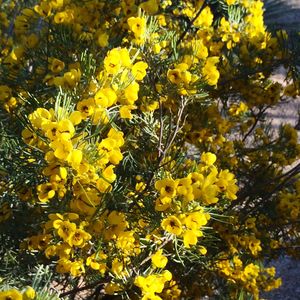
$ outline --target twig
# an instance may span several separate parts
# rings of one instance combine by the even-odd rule
[[[166,244],[172,240],[172,237],[171,236],[168,238],[161,244],[159,246],[157,249],[158,250],[162,249]],[[143,265],[151,259],[151,255],[149,256],[147,256],[139,265],[139,267]],[[137,275],[137,272],[135,268],[133,270]]]
[[[96,286],[101,284],[102,285],[108,282],[107,280],[101,280],[88,284],[82,287],[78,287],[71,290],[63,293],[58,296],[61,298],[62,298],[69,295],[73,295],[81,291],[87,290],[92,288]]]
[[[205,7],[207,3],[206,4],[207,0],[203,0],[205,1],[203,3],[199,10],[195,16],[190,22],[187,26],[187,27],[183,33],[181,35],[176,43],[176,46],[178,46],[184,38],[185,36],[188,32],[197,18],[198,18]]]
[[[260,118],[269,107],[268,105],[267,107],[266,107],[262,109],[261,108],[258,114],[253,117],[255,117],[255,121],[254,123],[249,130],[245,135],[242,140],[243,143],[247,138],[253,131],[257,125],[258,121],[259,123]]]
[[[158,157],[159,157],[163,154],[162,145],[163,129],[163,119],[162,104],[160,98],[159,101],[159,114],[160,130],[159,136],[158,153]]]
[[[164,157],[165,156],[167,152],[173,143],[178,133],[180,128],[180,124],[182,117],[183,112],[186,105],[186,100],[185,102],[182,96],[181,98],[181,102],[180,107],[178,112],[178,116],[175,129],[172,136],[169,140],[163,152]]]

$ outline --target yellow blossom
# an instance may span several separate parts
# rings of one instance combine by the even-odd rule
[[[23,295],[23,300],[31,300],[35,299],[36,293],[34,289],[32,287],[28,286],[25,291],[24,290],[22,297]]]
[[[0,299],[3,300],[21,300],[23,299],[22,295],[19,291],[15,289],[11,289],[11,290],[4,291],[0,291]]]
[[[129,28],[134,34],[136,38],[140,38],[145,34],[146,30],[146,22],[145,18],[137,17],[130,17],[127,21]]]
[[[146,75],[146,69],[148,68],[148,64],[144,62],[140,61],[140,62],[135,63],[132,68],[132,73],[135,79],[135,80],[139,81],[143,80],[143,79]]]
[[[174,234],[178,236],[179,235],[182,233],[182,225],[179,219],[175,216],[170,216],[166,218],[161,222],[161,227],[168,232]]]
[[[151,256],[151,258],[152,264],[157,268],[164,268],[166,265],[168,261],[167,257],[163,255],[163,250],[161,249]]]

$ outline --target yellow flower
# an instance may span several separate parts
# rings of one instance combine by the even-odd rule
[[[178,183],[179,182],[172,179],[167,178],[165,179],[164,179],[156,181],[155,186],[155,188],[159,191],[161,196],[164,197],[166,196],[170,198],[175,197],[176,193],[176,190]]]
[[[166,265],[168,261],[167,256],[166,258],[163,254],[163,250],[162,249],[158,250],[155,254],[154,253],[151,257],[152,264],[157,268],[164,268]]]
[[[150,103],[144,104],[141,105],[140,108],[143,112],[149,112],[157,110],[159,107],[159,102],[157,101],[151,101]]]
[[[166,197],[158,197],[160,198],[156,199],[155,204],[155,210],[158,211],[164,211],[170,207],[172,200],[170,197],[168,197],[164,196]]]
[[[34,7],[34,11],[38,13],[40,16],[45,17],[46,17],[50,16],[52,8],[50,3],[44,2],[43,2],[39,5],[35,5]]]
[[[155,293],[161,293],[163,290],[164,286],[164,282],[161,278],[156,275],[148,275],[147,277],[139,276],[136,277],[134,283],[137,286],[141,288],[143,294],[146,295],[150,295],[148,294],[155,296]]]
[[[183,237],[184,245],[186,248],[190,248],[190,245],[196,245],[198,240],[197,237],[198,237],[202,235],[201,231],[195,230],[187,230],[183,233]]]
[[[104,289],[106,294],[110,295],[114,295],[117,292],[122,291],[122,287],[118,284],[113,282],[111,282],[107,284]]]
[[[151,15],[155,14],[158,10],[159,9],[158,2],[157,0],[149,0],[139,5],[139,7],[149,14]]]
[[[185,63],[180,63],[182,64],[178,64],[175,69],[169,70],[168,69],[167,76],[170,81],[171,82],[177,85],[182,84],[180,83],[189,84],[192,78],[192,76],[188,69],[189,66]]]
[[[220,75],[220,74],[215,64],[218,63],[219,59],[218,57],[208,57],[206,61],[202,70],[203,75],[209,85],[216,85],[219,79]]]
[[[181,234],[182,232],[182,225],[180,221],[177,217],[173,216],[169,216],[161,222],[161,227],[166,231],[173,234],[177,235],[177,236]]]
[[[138,83],[134,81],[130,85],[125,88],[124,93],[124,94],[127,101],[123,104],[127,104],[131,105],[135,103],[134,102],[138,99],[139,85]]]
[[[83,272],[84,274],[85,270],[84,265],[82,260],[78,260],[70,263],[70,267],[69,271],[72,276],[75,277],[80,276]]]
[[[231,5],[235,4],[236,0],[226,0],[227,5]]]
[[[115,91],[110,88],[104,88],[97,91],[97,93],[95,95],[95,101],[96,105],[100,105],[101,107],[106,108],[110,107],[114,104],[115,104],[117,100],[117,96],[115,92]]]
[[[64,0],[51,0],[51,6],[56,9],[58,9],[62,7],[64,3]]]
[[[64,62],[60,60],[55,58],[51,58],[50,60],[49,58],[50,63],[49,65],[49,69],[54,73],[58,73],[62,71],[65,67],[65,66]]]
[[[112,149],[109,153],[109,162],[115,165],[119,164],[120,162],[123,158],[123,156],[120,150],[118,149]]]
[[[225,196],[231,200],[233,200],[237,199],[237,198],[236,194],[238,190],[238,186],[236,184],[237,180],[234,178],[234,174],[233,174],[227,170],[221,170],[218,176],[218,180],[216,183],[216,184],[220,189],[221,191],[225,193]]]
[[[178,183],[177,188],[176,190],[178,195],[180,195],[184,196],[185,201],[192,201],[194,198],[192,185],[192,181],[191,178],[185,177],[187,178],[182,178],[177,180]]]
[[[103,47],[107,47],[108,46],[108,42],[109,36],[107,33],[103,32],[104,33],[99,34],[97,41],[98,41],[99,46],[103,48]]]
[[[250,237],[248,241],[248,246],[251,252],[255,257],[262,249],[260,245],[261,241],[257,239],[254,237]]]
[[[116,178],[116,173],[115,175],[114,170],[115,166],[111,165],[107,167],[106,167],[102,173],[103,178],[110,183],[112,183]]]
[[[70,114],[69,119],[73,124],[73,125],[77,125],[81,123],[82,119],[82,116],[80,112],[78,111],[74,111]]]
[[[63,78],[63,86],[71,89],[75,87],[79,81],[81,77],[81,73],[79,69],[72,69],[68,72],[64,73]]]
[[[208,6],[204,8],[197,19],[194,22],[194,26],[201,27],[210,27],[212,25],[213,21],[213,17],[214,17],[211,11],[209,6]]]
[[[69,239],[71,235],[72,235],[75,233],[76,229],[76,224],[68,221],[59,220],[55,220],[53,223],[53,228],[57,229],[57,234],[65,241]]]
[[[139,81],[143,80],[143,79],[146,75],[146,69],[148,68],[148,64],[144,62],[140,61],[140,62],[135,63],[132,68],[132,73],[135,79],[135,80]]]
[[[128,68],[132,67],[131,66],[131,61],[128,49],[126,48],[120,48],[119,51],[121,59],[122,66]]]
[[[22,295],[19,291],[15,289],[10,289],[12,290],[2,291],[0,293],[0,300],[21,300],[23,299]]]
[[[115,258],[112,263],[112,267],[111,269],[114,274],[118,276],[121,276],[123,273],[124,266],[122,261],[121,261],[116,258]]]
[[[50,112],[46,109],[42,108],[38,108],[31,114],[30,114],[28,118],[29,120],[35,128],[39,129],[42,128],[42,127],[44,123],[48,123],[52,118],[52,116]]]
[[[106,238],[110,238],[115,237],[120,235],[120,233],[124,231],[128,226],[128,224],[123,213],[115,211],[113,211],[108,215],[107,219],[109,224],[109,228],[108,229],[105,233]]]
[[[118,235],[116,244],[117,248],[121,250],[124,254],[125,256],[129,255],[130,256],[134,254],[134,249],[136,245],[135,242],[136,242],[133,231],[121,231]]]
[[[111,184],[104,179],[100,178],[96,181],[96,186],[99,191],[103,193],[111,192],[112,188]]]
[[[152,45],[152,49],[155,54],[159,54],[161,50],[161,48],[160,44],[156,43],[157,44]]]
[[[120,117],[123,119],[132,119],[133,115],[132,117],[131,110],[138,108],[134,105],[124,105],[122,106],[121,106],[119,110],[120,114]]]
[[[65,11],[61,11],[63,12],[57,12],[54,17],[54,21],[56,24],[60,24],[66,22],[70,21],[69,20],[69,14]]]
[[[199,246],[199,248],[198,249],[200,254],[205,255],[207,253],[207,249],[203,246]]]
[[[162,15],[158,15],[157,18],[160,26],[166,26],[167,25],[165,17],[165,15],[161,14]]]
[[[217,180],[217,170],[213,169],[208,175],[208,176],[204,177],[202,174],[194,173],[189,174],[195,181],[192,186],[193,188],[193,192],[195,199],[200,199],[206,204],[210,204],[219,202],[218,201],[217,195],[219,191],[219,187],[215,184]]]
[[[56,189],[55,189],[53,184],[51,183],[44,183],[46,184],[41,184],[37,186],[38,198],[41,202],[47,202],[47,201],[55,196],[55,193]]]
[[[56,139],[49,144],[49,146],[53,149],[55,157],[62,160],[67,160],[73,149],[73,146],[71,141],[63,139]]]
[[[248,106],[243,102],[242,101],[239,105],[237,104],[232,104],[229,109],[229,111],[230,115],[234,116],[238,116],[248,111]]]
[[[196,211],[196,212],[189,213],[187,217],[184,218],[184,223],[188,228],[192,230],[196,230],[203,226],[207,224],[207,215],[203,212]]]
[[[36,294],[35,290],[31,287],[29,285],[23,293],[23,300],[33,300],[35,298]]]
[[[123,132],[120,131],[115,129],[116,128],[111,128],[108,133],[108,138],[114,139],[116,143],[116,147],[120,147],[123,146],[125,141],[124,142],[123,134],[124,136]]]
[[[135,38],[140,38],[145,34],[146,30],[146,22],[145,18],[137,17],[130,17],[127,21],[129,28],[134,34],[135,36]]]
[[[105,69],[108,74],[114,74],[118,73],[122,66],[125,67],[130,67],[131,63],[128,50],[124,48],[122,49],[115,48],[108,52],[108,53],[104,60],[104,65]]]
[[[77,109],[80,113],[81,111],[81,118],[84,119],[85,119],[90,116],[93,115],[95,107],[95,101],[93,98],[89,98],[78,102],[77,105]]]
[[[57,245],[56,252],[57,250],[57,255],[61,258],[69,258],[71,253],[72,249],[67,243],[64,243]]]
[[[71,234],[67,240],[66,240],[71,247],[76,246],[81,248],[84,246],[85,246],[86,241],[90,240],[91,239],[91,235],[85,231],[81,229],[77,229],[73,232],[72,236]]]
[[[176,69],[171,69],[173,70],[169,70],[168,69],[167,76],[170,81],[171,82],[178,85],[179,84],[181,83],[181,79],[180,72],[181,74],[180,70]]]
[[[33,33],[28,36],[24,37],[24,42],[27,48],[31,48],[29,49],[35,48],[39,41],[38,36],[35,34]]]
[[[197,58],[203,60],[201,59],[206,59],[208,56],[208,50],[206,46],[204,44],[202,40],[197,40],[192,44],[194,52]]]
[[[214,164],[216,160],[216,155],[210,152],[205,152],[207,153],[202,153],[201,158],[201,162],[208,166],[210,166]]]
[[[94,111],[94,114],[92,118],[92,123],[93,125],[106,124],[110,121],[109,120],[107,113],[105,109],[101,107],[96,107]]]
[[[42,127],[43,131],[45,132],[45,136],[51,140],[55,140],[58,137],[57,122],[45,122]]]
[[[72,138],[75,132],[75,129],[71,121],[67,119],[62,119],[64,120],[59,121],[57,125],[57,129],[59,133],[59,137],[64,139],[68,139]]]
[[[249,281],[249,279],[258,277],[259,273],[259,266],[256,265],[252,263],[249,264],[244,268],[242,280],[245,278],[246,280],[248,279]]]
[[[73,167],[71,168],[77,169],[77,168],[81,162],[83,157],[83,154],[81,150],[79,149],[73,149],[67,159],[68,163]]]
[[[107,268],[106,263],[107,255],[102,251],[95,253],[88,257],[86,261],[86,265],[91,267],[92,269],[97,270],[103,275],[106,271]]]

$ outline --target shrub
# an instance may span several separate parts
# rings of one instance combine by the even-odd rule
[[[299,238],[298,159],[300,152],[295,128],[286,124],[277,129],[270,126],[266,112],[299,93],[297,43],[285,31],[269,32],[264,25],[263,4],[260,0],[145,1],[55,0],[31,1],[5,1],[1,2],[0,110],[1,118],[0,197],[1,255],[2,299],[41,299],[74,298],[81,295],[86,299],[194,299],[207,296],[223,299],[259,299],[260,292],[272,290],[281,284],[274,268],[263,266],[266,259],[275,258],[281,253],[295,255]],[[272,72],[282,64],[287,69],[286,86],[272,80]]]

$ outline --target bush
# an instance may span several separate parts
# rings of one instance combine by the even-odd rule
[[[277,278],[275,268],[264,266],[265,261],[284,253],[296,256],[299,243],[299,196],[300,182],[298,178],[300,148],[297,141],[297,131],[287,123],[276,130],[266,116],[268,111],[286,101],[288,96],[299,96],[297,35],[290,39],[285,31],[269,32],[264,25],[263,4],[260,0],[145,1],[57,0],[29,1],[5,1],[1,2],[0,25],[0,131],[0,175],[1,279],[0,299],[73,299],[80,296],[87,299],[196,299],[207,296],[217,299],[259,299],[260,291],[269,291],[280,286],[281,280]],[[273,81],[271,75],[282,64],[286,70],[286,85]]]

